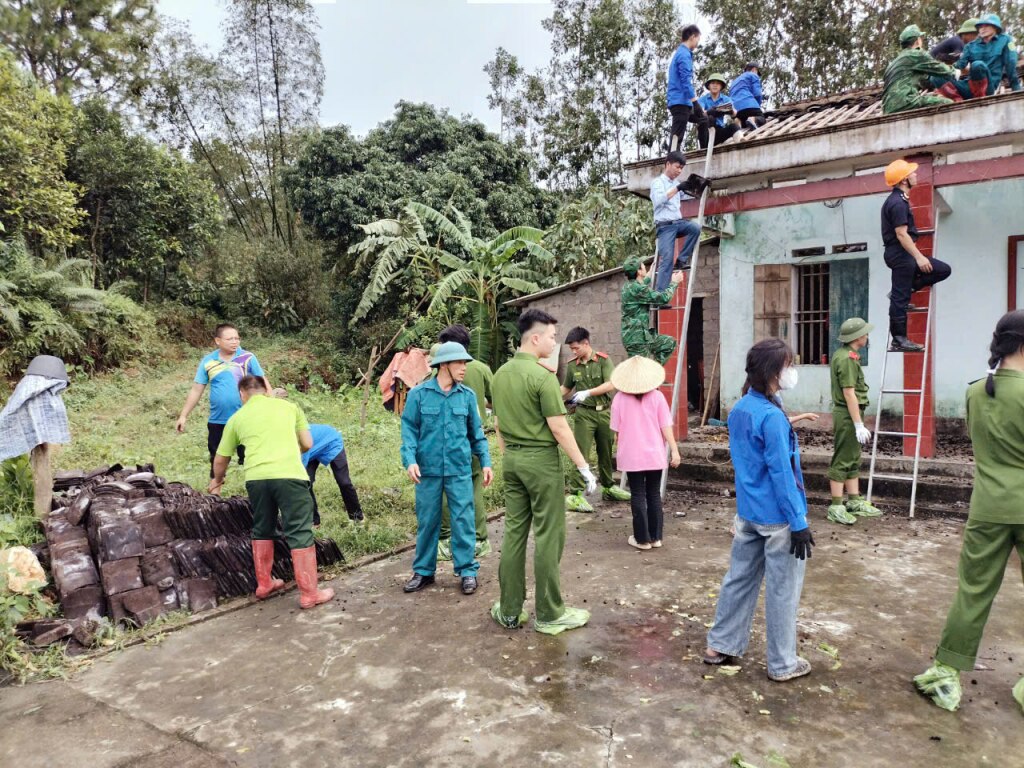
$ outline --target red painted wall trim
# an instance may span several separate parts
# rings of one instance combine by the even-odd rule
[[[888,190],[882,174],[867,175],[820,181],[791,187],[763,189],[717,197],[709,197],[706,207],[706,215],[743,212],[818,201],[881,193]],[[933,167],[932,183],[936,188],[1006,178],[1024,177],[1024,155],[1016,155],[1011,157]],[[691,200],[681,206],[682,216],[693,219],[697,214],[697,201]]]
[[[1019,244],[1024,242],[1024,235],[1012,236],[1008,238],[1008,282],[1007,305],[1007,311],[1013,311],[1019,308],[1016,306],[1017,290],[1017,274],[1018,264],[1017,253]]]

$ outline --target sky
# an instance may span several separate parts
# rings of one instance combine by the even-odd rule
[[[487,108],[488,84],[483,68],[500,45],[512,53],[529,72],[545,66],[550,56],[550,37],[540,24],[553,10],[546,0],[319,0],[313,0],[321,24],[320,45],[326,75],[320,122],[324,126],[347,124],[359,136],[391,116],[398,101],[427,102],[447,109],[456,116],[470,115],[484,123],[497,133],[499,114]],[[188,22],[197,41],[214,51],[220,49],[223,2],[212,3],[208,0],[157,0],[160,13]],[[692,0],[678,2],[684,17],[692,14]]]

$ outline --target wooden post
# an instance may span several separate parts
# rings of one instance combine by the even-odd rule
[[[30,456],[30,462],[34,485],[34,507],[36,516],[41,519],[46,518],[51,512],[53,492],[53,478],[51,462],[51,446],[45,442],[32,449]]]
[[[378,348],[375,344],[372,348],[370,357],[366,373],[360,371],[363,388],[363,397],[361,409],[360,428],[365,427],[371,383],[375,367],[378,360]]]
[[[709,382],[708,392],[705,398],[705,405],[700,425],[702,428],[706,425],[708,420],[711,404],[712,396],[714,392],[714,382],[719,360],[720,349],[720,345],[716,348],[716,352]]]

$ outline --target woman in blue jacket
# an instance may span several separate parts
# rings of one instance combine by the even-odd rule
[[[759,74],[759,65],[753,61],[744,66],[744,73],[732,81],[729,87],[729,91],[736,113],[736,119],[742,130],[753,130],[766,122],[761,108],[763,100],[762,84]]]
[[[776,396],[780,390],[792,389],[798,382],[791,349],[780,339],[769,339],[756,343],[747,353],[745,393],[729,415],[728,422],[731,456],[735,471],[737,512],[730,565],[722,583],[714,624],[708,634],[704,663],[717,665],[746,652],[762,579],[766,582],[767,673],[771,680],[781,682],[807,675],[811,670],[809,662],[797,655],[796,617],[804,577],[805,559],[810,557],[814,541],[805,518],[807,510],[797,438]]]

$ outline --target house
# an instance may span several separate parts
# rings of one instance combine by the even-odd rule
[[[965,386],[985,373],[991,332],[1002,313],[1024,304],[1024,91],[883,116],[877,87],[781,107],[761,128],[717,147],[709,170],[702,151],[688,154],[688,170],[714,178],[714,194],[708,199],[706,222],[719,232],[718,261],[717,304],[723,308],[717,322],[703,306],[702,324],[715,327],[721,340],[721,406],[725,411],[741,397],[746,350],[758,339],[776,335],[788,341],[799,357],[800,386],[785,397],[788,411],[831,412],[828,362],[842,320],[859,314],[875,324],[865,362],[865,374],[872,391],[872,414],[878,406],[883,351],[887,343],[889,272],[883,261],[879,214],[887,193],[882,169],[895,158],[908,157],[921,165],[912,199],[923,251],[951,264],[954,272],[931,296],[934,318],[921,453],[934,456],[935,420],[963,419]],[[888,387],[918,388],[921,381],[922,355],[891,356]],[[647,197],[651,181],[662,171],[663,158],[627,165],[627,190]],[[883,402],[885,412],[903,416],[915,430],[919,395],[890,396]],[[911,336],[922,340],[924,315],[911,316]],[[684,216],[696,217],[695,200],[682,205]],[[714,288],[701,285],[705,300]],[[912,453],[912,439],[904,447]]]

